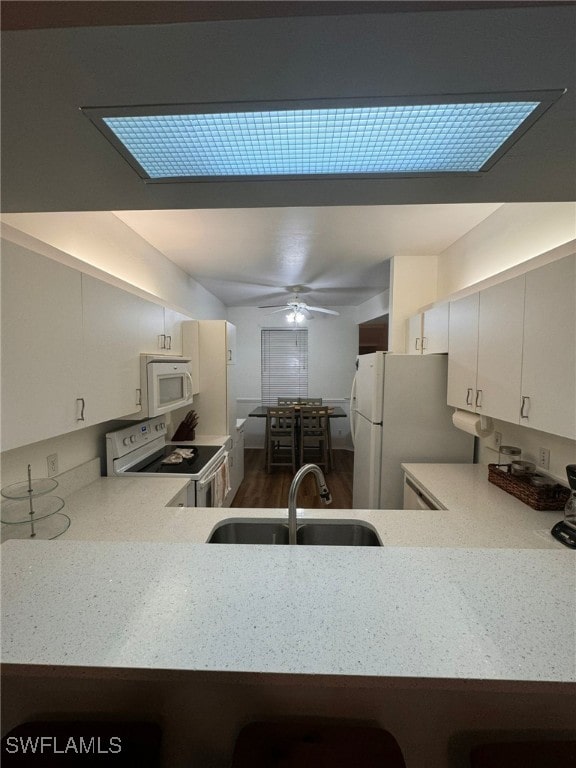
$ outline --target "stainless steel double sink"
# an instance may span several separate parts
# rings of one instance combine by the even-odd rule
[[[311,520],[299,524],[297,531],[297,544],[302,545],[337,546],[383,546],[373,527],[364,522]],[[289,526],[281,521],[259,520],[228,520],[221,523],[211,534],[208,543],[227,544],[289,544]]]

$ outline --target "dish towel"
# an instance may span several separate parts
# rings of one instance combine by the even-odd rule
[[[229,471],[228,454],[226,454],[222,463],[214,475],[212,488],[213,498],[213,507],[221,507],[223,504],[226,496],[231,489],[229,482]]]

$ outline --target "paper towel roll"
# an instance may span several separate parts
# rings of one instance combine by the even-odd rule
[[[478,437],[487,437],[492,434],[494,428],[493,423],[491,418],[468,412],[456,410],[453,415],[452,419],[454,426],[461,430]]]

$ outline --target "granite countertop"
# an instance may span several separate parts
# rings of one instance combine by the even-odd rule
[[[3,663],[151,670],[202,671],[361,676],[531,682],[574,682],[574,616],[575,573],[572,552],[417,548],[343,548],[58,541],[31,543],[11,541],[3,547]]]
[[[422,511],[422,520],[431,521],[430,515],[434,516],[439,525],[438,532],[446,536],[448,541],[460,538],[464,545],[519,548],[566,548],[551,536],[550,531],[554,524],[563,518],[563,511],[537,511],[488,481],[488,466],[478,464],[404,463],[402,467],[408,476],[424,489],[431,500],[446,508],[445,510]],[[401,533],[394,528],[393,532],[397,541]],[[446,526],[452,531],[441,530]]]
[[[199,671],[360,676],[392,678],[535,682],[575,682],[575,554],[539,531],[548,530],[559,514],[535,512],[482,479],[482,469],[467,465],[407,465],[404,469],[449,509],[433,511],[369,510],[298,510],[299,517],[363,520],[374,527],[385,546],[378,548],[230,545],[205,545],[211,530],[223,520],[233,518],[286,518],[286,509],[194,509],[165,507],[186,485],[185,478],[100,478],[66,498],[66,511],[73,521],[68,531],[56,541],[8,541],[2,546],[3,604],[3,663],[10,665],[43,665],[113,669]],[[453,486],[476,477],[468,491]]]

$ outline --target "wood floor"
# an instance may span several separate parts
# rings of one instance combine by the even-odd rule
[[[289,489],[293,476],[291,468],[274,467],[271,473],[267,473],[264,467],[264,449],[245,449],[245,472],[244,479],[231,505],[234,508],[282,508],[287,506]],[[334,450],[334,467],[326,476],[326,481],[333,500],[330,506],[334,509],[347,509],[352,507],[353,452],[344,450]],[[309,508],[320,508],[324,506],[319,498],[314,476],[310,474],[304,478],[298,494],[298,507]]]

